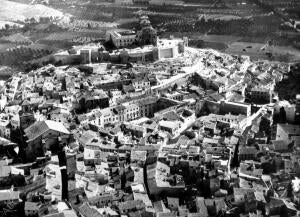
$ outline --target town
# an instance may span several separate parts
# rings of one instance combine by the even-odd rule
[[[294,65],[287,63],[252,59],[248,56],[227,54],[215,50],[190,47],[188,37],[159,37],[148,16],[139,12],[139,30],[107,30],[105,43],[89,43],[56,53],[40,67],[27,72],[18,72],[1,84],[0,112],[0,216],[93,217],[137,216],[162,217],[181,217],[238,216],[242,217],[283,216],[300,216],[300,113],[300,94],[281,86],[290,78],[300,79]]]

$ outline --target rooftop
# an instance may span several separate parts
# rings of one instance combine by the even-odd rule
[[[5,190],[0,190],[0,201],[14,200],[18,200],[19,198],[20,191],[19,193],[19,191]]]
[[[70,133],[62,123],[50,120],[45,120],[47,121],[40,121],[36,122],[24,130],[25,132],[25,134],[28,139],[28,141],[32,141],[45,133],[49,130],[51,130],[59,132],[65,134],[70,134]]]

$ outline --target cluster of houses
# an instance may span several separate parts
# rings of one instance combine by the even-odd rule
[[[0,145],[0,216],[26,216],[69,217],[82,216],[86,217],[135,216],[179,216],[183,217],[234,216],[248,217],[273,216],[299,216],[300,194],[300,151],[300,126],[297,122],[298,106],[283,103],[276,95],[275,84],[289,74],[279,63],[252,62],[249,58],[226,55],[210,50],[187,49],[183,56],[166,58],[154,63],[127,65],[107,63],[57,67],[49,65],[27,73],[17,73],[1,87]],[[189,54],[192,60],[183,65]]]

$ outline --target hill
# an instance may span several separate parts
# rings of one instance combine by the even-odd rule
[[[41,17],[49,17],[58,18],[59,20],[65,18],[65,16],[62,12],[52,8],[39,4],[32,5],[15,2],[10,1],[6,0],[1,0],[0,15],[0,23],[10,22],[17,23],[23,22],[27,19],[35,18],[37,20]]]

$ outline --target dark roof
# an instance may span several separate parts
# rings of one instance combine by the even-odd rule
[[[122,105],[119,105],[117,106],[113,109],[115,113],[120,114],[124,113],[124,111],[126,108],[126,107]]]

